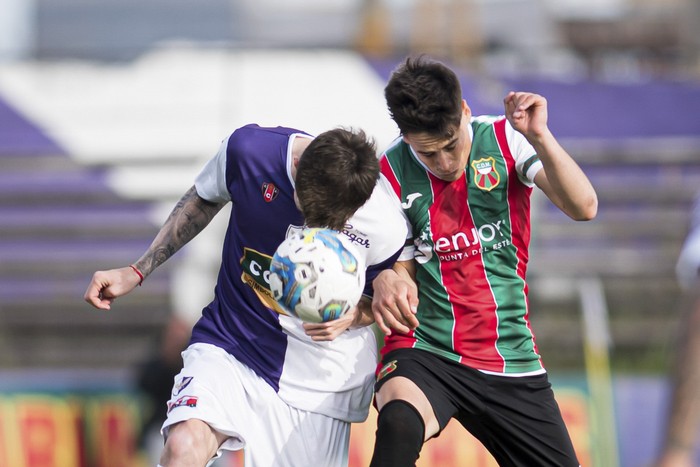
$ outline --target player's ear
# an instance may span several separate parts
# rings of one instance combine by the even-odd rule
[[[468,119],[470,119],[472,115],[471,109],[470,108],[467,103],[465,99],[462,99],[462,109],[464,116]]]

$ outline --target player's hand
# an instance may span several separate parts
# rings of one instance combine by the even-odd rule
[[[117,297],[125,295],[141,283],[141,279],[130,266],[106,271],[99,271],[95,272],[89,285],[84,295],[84,300],[96,308],[106,310],[110,309],[113,302]]]
[[[303,327],[307,335],[315,341],[332,341],[348,329],[353,323],[357,310],[357,306],[339,318],[330,321],[319,323],[303,323]]]
[[[505,114],[507,119],[513,128],[528,138],[539,138],[548,132],[547,122],[548,118],[547,109],[547,102],[545,98],[537,94],[522,92],[511,92],[504,98]]]
[[[372,304],[372,311],[378,327],[387,335],[392,334],[392,329],[405,334],[418,327],[419,323],[415,315],[418,305],[417,288],[414,282],[406,280],[393,270],[385,270],[378,275],[373,282],[374,294]]]

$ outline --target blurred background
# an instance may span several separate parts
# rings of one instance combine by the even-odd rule
[[[592,223],[574,223],[538,195],[534,201],[530,283],[533,327],[580,458],[586,467],[649,466],[658,452],[668,405],[668,377],[679,330],[682,300],[674,269],[688,226],[691,202],[700,184],[700,16],[699,0],[167,0],[3,0],[0,16],[0,454],[0,467],[155,466],[152,456],[160,444],[157,432],[182,347],[203,306],[210,300],[218,268],[225,213],[127,297],[120,298],[109,312],[97,312],[81,299],[94,271],[129,265],[143,253],[178,198],[193,184],[194,176],[232,130],[246,123],[292,126],[316,133],[338,126],[361,127],[376,139],[380,149],[398,135],[383,102],[383,86],[391,70],[409,53],[426,53],[451,65],[461,76],[464,94],[474,114],[502,114],[502,99],[510,89],[537,92],[548,98],[550,128],[591,178],[599,194],[599,215]],[[418,465],[494,465],[487,454],[451,425],[443,436],[427,444]],[[367,465],[373,443],[373,413],[367,423],[353,426],[351,466]],[[242,465],[240,456],[228,456],[217,465]]]

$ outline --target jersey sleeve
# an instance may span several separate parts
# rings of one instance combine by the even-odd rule
[[[396,253],[381,263],[368,266],[365,273],[365,286],[362,294],[368,297],[373,297],[373,288],[372,283],[379,273],[387,269],[391,269],[393,265],[397,260],[402,250],[399,250],[395,252]]]
[[[401,252],[407,235],[409,225],[404,215],[400,202],[393,189],[390,182],[384,175],[380,174],[377,184],[370,198],[351,218],[345,226],[351,230],[346,235],[358,236],[354,240],[364,253],[366,266],[364,295],[371,297],[373,295],[372,282],[378,274],[387,269],[391,269]]]
[[[514,129],[506,119],[505,128],[508,145],[515,160],[515,166],[519,180],[527,186],[534,187],[534,179],[536,175],[543,167],[542,163],[538,157],[535,150],[532,146],[522,134]]]
[[[195,179],[195,187],[198,195],[208,201],[217,203],[231,201],[231,197],[227,185],[226,177],[227,149],[230,137],[224,140],[220,146],[217,153],[206,163]]]

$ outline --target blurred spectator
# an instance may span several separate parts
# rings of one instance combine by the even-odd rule
[[[658,467],[691,467],[697,465],[695,461],[698,449],[697,442],[700,426],[700,210],[700,193],[698,193],[691,215],[690,230],[682,248],[677,265],[677,277],[684,292],[680,334],[671,382],[672,390],[669,406],[669,414],[662,451],[658,463]]]
[[[161,427],[166,418],[167,410],[167,402],[170,398],[175,376],[178,374],[183,364],[181,353],[188,345],[190,336],[191,324],[176,315],[172,315],[163,331],[157,351],[149,355],[138,367],[136,376],[137,388],[144,398],[144,406],[143,423],[139,437],[139,447],[147,458],[148,465],[157,465],[163,446],[163,438],[160,432]]]

